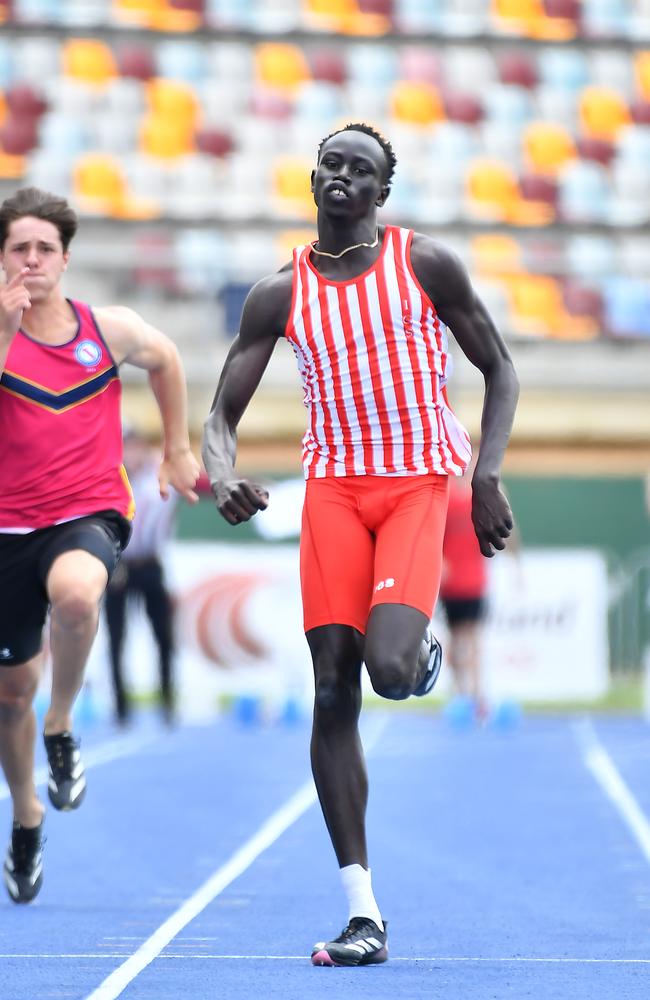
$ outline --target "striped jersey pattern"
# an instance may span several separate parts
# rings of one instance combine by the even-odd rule
[[[304,403],[308,410],[308,425],[303,440],[303,465],[306,479],[335,476],[378,475],[396,476],[438,474],[462,475],[471,457],[470,436],[451,410],[445,389],[451,365],[447,349],[447,331],[415,275],[409,258],[413,231],[387,225],[380,255],[374,264],[360,276],[345,282],[330,281],[317,272],[310,258],[311,245],[294,249],[292,305],[285,333],[295,353],[304,387]]]

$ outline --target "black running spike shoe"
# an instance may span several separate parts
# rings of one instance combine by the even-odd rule
[[[79,741],[74,738],[71,732],[67,731],[63,733],[43,736],[49,764],[48,795],[56,810],[69,811],[78,808],[85,796],[86,788],[85,772],[79,749]]]
[[[312,950],[311,959],[313,965],[322,966],[356,966],[383,963],[388,959],[386,921],[382,932],[374,921],[365,917],[353,917],[339,936],[334,941],[317,943]]]
[[[14,821],[11,840],[4,864],[3,874],[5,885],[11,899],[16,903],[29,903],[35,898],[41,888],[43,875],[42,850],[44,841],[42,836],[43,822],[36,828],[27,828]]]
[[[421,697],[429,693],[435,685],[439,675],[442,663],[442,649],[440,643],[433,634],[430,628],[427,628],[422,643],[419,662],[426,666],[425,672],[420,682],[413,692],[415,696]]]

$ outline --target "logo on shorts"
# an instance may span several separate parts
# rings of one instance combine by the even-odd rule
[[[94,367],[99,363],[102,357],[102,353],[101,349],[97,343],[91,340],[82,340],[76,347],[74,353],[77,361],[86,367]]]
[[[388,578],[381,581],[377,584],[375,588],[375,592],[378,592],[386,588],[390,588],[394,587],[395,583],[394,578]]]
[[[0,650],[0,659],[7,659],[12,657],[12,650],[6,647],[2,647]]]

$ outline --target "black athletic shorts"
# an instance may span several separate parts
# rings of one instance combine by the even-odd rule
[[[131,524],[117,512],[110,510],[22,534],[0,534],[0,667],[18,665],[30,659],[38,653],[42,645],[42,634],[49,606],[46,588],[47,576],[54,560],[64,552],[80,548],[97,557],[104,564],[110,578],[129,539],[131,530]]]
[[[441,600],[447,619],[448,624],[452,626],[465,623],[479,622],[484,618],[486,609],[486,603],[484,598],[465,598],[443,599]]]

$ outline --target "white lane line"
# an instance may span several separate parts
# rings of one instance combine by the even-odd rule
[[[579,957],[473,956],[435,956],[401,957],[390,955],[390,963],[472,963],[495,964],[576,964],[623,965],[650,965],[650,958],[601,958]],[[309,963],[309,958],[305,955],[231,955],[227,954],[191,956],[166,952],[158,957],[162,960],[174,960],[189,961],[200,960],[223,961],[287,961]],[[122,953],[69,953],[53,954],[22,953],[18,954],[0,954],[0,960],[12,959],[37,960],[56,960],[65,959],[104,960],[124,957]]]
[[[116,760],[123,756],[127,756],[138,751],[155,739],[154,735],[147,736],[131,736],[119,737],[86,749],[82,747],[82,759],[86,769]],[[48,779],[48,768],[46,764],[35,769],[35,782],[37,787],[46,784]],[[0,801],[10,797],[10,792],[6,782],[1,782],[0,787]]]
[[[611,800],[636,840],[647,860],[650,864],[650,822],[646,816],[609,755],[597,737],[593,725],[588,718],[574,725],[585,763],[607,796]]]
[[[170,941],[226,888],[238,877],[251,866],[258,856],[275,843],[284,832],[303,815],[318,798],[315,787],[311,778],[279,809],[266,820],[254,835],[237,850],[226,864],[222,866],[190,897],[121,965],[102,982],[85,1000],[116,1000],[139,973],[157,958]],[[370,731],[363,741],[366,752],[372,749],[388,722],[388,715],[373,721]]]

